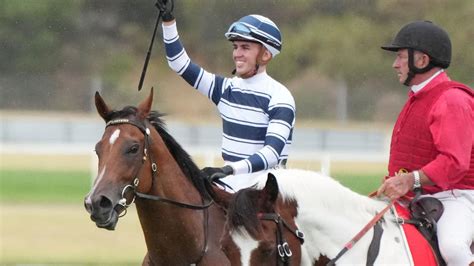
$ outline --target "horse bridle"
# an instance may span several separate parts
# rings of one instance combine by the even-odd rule
[[[283,235],[284,227],[293,234],[293,235],[297,237],[301,244],[305,243],[304,242],[304,233],[297,228],[293,229],[278,213],[259,213],[258,216],[260,220],[266,220],[275,222],[277,226],[276,236],[278,256],[278,265],[289,265],[292,254],[291,250],[286,240]]]
[[[205,238],[203,248],[200,256],[196,263],[200,261],[204,255],[207,249],[208,222],[209,214],[207,210],[214,202],[212,199],[210,200],[202,198],[203,205],[196,205],[173,200],[154,195],[138,192],[137,190],[139,183],[139,178],[138,174],[142,168],[138,168],[132,183],[125,186],[122,190],[121,198],[118,202],[114,209],[119,213],[119,217],[122,217],[126,215],[128,207],[135,202],[136,197],[144,199],[156,201],[174,205],[183,208],[198,210],[203,210],[205,218],[203,220],[204,232]],[[123,118],[110,120],[106,124],[106,128],[109,126],[121,124],[129,124],[138,128],[145,136],[142,163],[142,167],[147,158],[149,158],[151,163],[152,177],[152,187],[154,180],[157,180],[158,168],[156,162],[152,159],[152,154],[148,152],[150,144],[150,129],[146,126],[145,122]],[[126,195],[125,195],[128,189],[133,190],[133,197],[130,203],[127,203]],[[122,215],[121,212],[125,212]]]
[[[213,200],[208,200],[207,202],[203,199],[204,204],[200,205],[188,204],[154,195],[138,192],[137,190],[139,183],[138,171],[139,173],[141,169],[139,167],[135,178],[131,184],[127,185],[123,188],[121,198],[118,203],[121,207],[128,208],[135,201],[135,197],[151,200],[159,201],[170,204],[180,207],[191,209],[200,210],[206,209],[213,204]],[[111,120],[107,122],[106,127],[113,125],[122,124],[130,124],[136,127],[144,134],[145,138],[145,145],[143,150],[142,165],[149,157],[151,162],[152,178],[153,182],[157,178],[158,168],[156,163],[153,159],[151,153],[148,153],[150,140],[150,132],[149,128],[145,126],[145,124],[136,120],[122,118],[118,119]],[[127,201],[125,195],[128,189],[133,189],[134,197],[131,202],[127,204]]]

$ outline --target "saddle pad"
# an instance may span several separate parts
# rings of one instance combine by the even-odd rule
[[[415,266],[434,266],[438,265],[435,255],[429,243],[417,229],[414,225],[410,224],[403,224],[402,228],[408,243],[413,260]],[[401,206],[397,201],[394,204],[396,210],[399,217],[405,219],[410,219],[409,210],[405,207]]]

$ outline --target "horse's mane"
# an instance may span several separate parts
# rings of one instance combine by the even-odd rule
[[[242,232],[242,226],[248,233],[252,234],[256,232],[259,222],[257,217],[258,207],[257,200],[258,202],[258,192],[256,188],[252,187],[240,190],[234,194],[234,200],[232,200],[227,212],[229,224],[231,230],[235,229]]]
[[[185,175],[193,184],[203,197],[207,197],[207,193],[204,185],[204,181],[200,170],[194,162],[191,157],[171,135],[167,131],[164,120],[161,118],[165,115],[157,111],[151,111],[146,119],[151,123],[163,140],[168,149],[179,166]],[[108,114],[106,118],[107,121],[119,118],[125,118],[137,115],[137,108],[133,106],[127,106],[118,111],[115,110]]]

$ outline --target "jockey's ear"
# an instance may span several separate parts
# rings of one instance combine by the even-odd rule
[[[257,56],[257,63],[260,65],[267,65],[270,61],[272,59],[272,55],[271,52],[262,45],[259,53]]]
[[[268,49],[265,48],[265,51],[262,56],[262,60],[264,64],[268,64],[268,63],[273,57],[271,53]]]
[[[95,96],[95,105],[98,112],[101,117],[107,122],[107,118],[108,114],[112,111],[110,109],[105,102],[98,91],[96,91]]]
[[[151,110],[153,99],[153,86],[148,97],[139,104],[138,109],[138,118],[142,120],[146,119]]]
[[[278,184],[276,178],[272,173],[268,173],[268,177],[266,183],[266,184],[263,190],[264,193],[267,197],[270,202],[275,202],[278,196],[279,191]]]

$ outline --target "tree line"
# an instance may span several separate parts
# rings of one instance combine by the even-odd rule
[[[450,34],[453,44],[453,58],[449,73],[451,77],[472,86],[474,85],[474,18],[474,6],[470,0],[424,0],[418,1],[396,0],[238,0],[175,0],[175,12],[182,41],[193,60],[212,72],[229,76],[232,68],[231,45],[224,39],[224,33],[232,22],[245,15],[254,13],[264,15],[275,21],[282,31],[283,51],[269,66],[270,74],[287,85],[295,96],[298,117],[324,119],[393,120],[408,90],[399,84],[391,67],[394,56],[380,49],[381,45],[389,43],[401,26],[413,20],[430,20],[444,27]],[[89,111],[91,104],[92,91],[99,88],[112,96],[112,101],[120,106],[139,96],[136,88],[157,13],[153,0],[41,0],[0,0],[0,109],[11,109]],[[172,91],[188,91],[187,84],[174,77],[165,62],[160,28],[158,34],[144,87],[157,86],[162,96],[156,101],[170,113],[177,112],[175,101],[184,102],[179,108],[184,109],[193,103],[194,96],[171,99]]]

